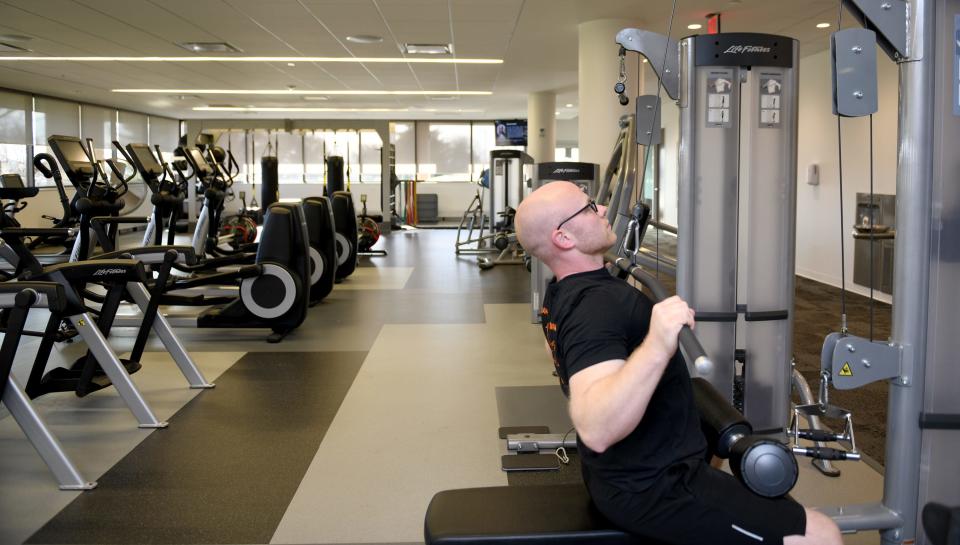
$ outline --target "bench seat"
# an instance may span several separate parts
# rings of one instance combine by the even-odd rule
[[[427,509],[424,533],[426,545],[445,545],[518,544],[531,545],[535,543],[577,545],[655,545],[648,540],[641,540],[617,529],[595,509],[583,484],[542,486],[509,486],[448,490],[436,493]]]

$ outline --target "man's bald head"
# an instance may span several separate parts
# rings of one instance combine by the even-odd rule
[[[525,250],[541,260],[548,261],[555,250],[551,242],[552,234],[558,224],[582,207],[585,199],[583,191],[575,184],[565,181],[556,181],[544,185],[525,198],[518,207],[515,219],[518,240]]]

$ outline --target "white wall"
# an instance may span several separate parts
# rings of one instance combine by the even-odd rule
[[[800,60],[798,150],[797,226],[796,270],[799,275],[835,286],[841,285],[840,236],[845,244],[846,285],[851,291],[868,294],[868,288],[853,284],[853,263],[854,245],[851,233],[854,220],[856,192],[869,192],[870,182],[869,137],[869,118],[846,118],[841,121],[843,144],[843,225],[840,224],[840,194],[837,122],[832,112],[832,88],[829,50],[804,58]],[[896,187],[898,83],[897,66],[878,50],[879,94],[879,111],[874,116],[874,193],[894,194]],[[809,164],[818,164],[820,168],[820,185],[812,186],[805,183]],[[875,292],[876,299],[891,302],[889,296]]]

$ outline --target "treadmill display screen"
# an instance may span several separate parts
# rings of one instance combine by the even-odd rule
[[[88,178],[94,174],[94,166],[80,140],[74,137],[67,137],[54,135],[49,138],[48,142],[57,158],[71,182],[76,184],[81,180]]]
[[[90,161],[83,147],[80,142],[73,140],[57,140],[56,142],[59,149],[63,156],[64,160],[70,163],[89,163]]]
[[[159,175],[163,173],[163,167],[157,161],[153,153],[147,144],[129,144],[128,151],[133,155],[135,160],[139,163],[143,170],[152,174]]]
[[[214,172],[213,170],[204,158],[199,150],[195,148],[190,148],[188,152],[193,160],[197,167],[198,173],[202,175],[208,175]]]

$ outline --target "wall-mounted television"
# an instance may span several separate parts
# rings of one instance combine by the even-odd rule
[[[523,119],[517,119],[515,120],[499,120],[495,121],[495,146],[527,146],[527,120]]]

